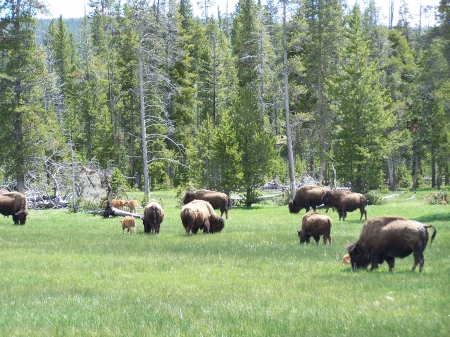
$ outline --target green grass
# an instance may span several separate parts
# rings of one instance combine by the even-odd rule
[[[413,193],[401,194],[384,205],[367,207],[369,219],[381,215],[400,215],[435,225],[438,230],[436,240],[424,252],[426,260],[423,273],[411,272],[413,257],[398,259],[393,273],[388,273],[388,266],[383,264],[373,272],[362,270],[355,271],[339,263],[346,252],[345,245],[358,237],[363,221],[359,221],[359,212],[349,213],[345,222],[339,221],[336,213],[328,212],[333,221],[333,245],[300,245],[297,235],[303,213],[290,215],[287,206],[280,207],[272,204],[253,205],[252,209],[239,208],[230,210],[225,229],[220,234],[187,236],[181,223],[174,191],[152,192],[151,196],[162,202],[166,215],[159,235],[144,235],[142,221],[137,221],[137,234],[124,235],[117,217],[108,219],[83,213],[74,214],[63,211],[31,211],[26,226],[13,226],[11,218],[0,218],[0,336],[446,336],[450,335],[450,255],[449,206],[427,205],[423,199],[430,191],[418,191],[415,199],[407,200]]]

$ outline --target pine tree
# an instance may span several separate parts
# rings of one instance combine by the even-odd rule
[[[238,94],[236,101],[231,110],[231,122],[235,130],[238,144],[238,151],[241,155],[240,160],[242,168],[242,179],[240,182],[240,187],[245,194],[245,202],[248,208],[251,204],[256,202],[259,187],[263,185],[267,177],[272,178],[274,159],[276,155],[275,146],[275,138],[269,128],[265,126],[265,121],[259,118],[258,109],[258,105],[247,88],[240,88]]]
[[[36,44],[34,31],[37,23],[35,19],[38,12],[43,8],[41,3],[33,1],[20,1],[12,0],[4,3],[0,8],[0,30],[3,34],[0,43],[0,99],[0,146],[2,155],[0,160],[7,170],[6,174],[16,179],[16,188],[20,193],[25,191],[25,174],[32,164],[32,159],[39,149],[27,133],[34,121],[39,121],[38,116],[42,113],[43,105],[42,98],[44,94],[39,84],[45,73],[45,61]],[[40,128],[36,125],[36,131]]]
[[[328,84],[331,92],[330,100],[335,102],[335,107],[337,119],[335,126],[337,130],[336,149],[334,160],[341,181],[350,181],[355,191],[366,191],[372,188],[377,188],[384,182],[381,168],[387,156],[387,131],[394,125],[394,117],[389,107],[389,97],[380,82],[380,73],[376,63],[370,60],[370,54],[369,41],[363,28],[359,6],[355,5],[347,20],[346,35],[347,41],[341,56],[345,61],[340,68],[340,73]]]

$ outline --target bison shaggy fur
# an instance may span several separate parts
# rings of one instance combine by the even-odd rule
[[[231,206],[231,199],[224,193],[209,190],[205,189],[200,189],[202,190],[197,190],[193,192],[188,191],[186,192],[182,202],[185,205],[189,203],[194,200],[203,200],[209,202],[214,209],[220,209],[222,218],[224,212],[228,220],[228,211]]]
[[[216,214],[213,208],[209,202],[202,200],[193,200],[184,206],[181,211],[180,216],[187,235],[192,231],[193,235],[197,233],[199,229],[203,229],[203,233],[210,233],[219,232],[225,227],[224,219]]]
[[[401,217],[391,216],[383,216],[365,221],[359,239],[355,242],[350,244],[346,247],[349,253],[351,261],[351,265],[355,268],[365,268],[371,263],[370,271],[376,268],[385,261],[388,263],[390,273],[393,269],[395,264],[395,257],[404,258],[413,253],[414,259],[413,272],[418,264],[420,264],[420,272],[423,270],[424,262],[423,252],[427,244],[429,236],[428,228],[433,228],[434,232],[431,238],[431,243],[436,235],[436,228],[431,225],[424,225],[419,222]]]
[[[367,219],[367,211],[364,209],[367,205],[367,200],[366,196],[360,193],[355,193],[350,191],[342,190],[331,190],[324,193],[322,199],[322,203],[327,206],[331,206],[337,209],[339,216],[339,220],[345,221],[346,215],[347,217],[347,212],[351,212],[359,208],[361,214],[360,219],[361,220],[364,214],[366,221]]]
[[[26,222],[26,218],[28,214],[27,209],[27,200],[24,194],[17,192],[9,192],[7,193],[0,194],[0,213],[6,216],[12,215],[13,220],[15,224],[25,225]]]
[[[310,237],[313,237],[318,245],[321,236],[323,236],[323,243],[326,244],[327,242],[332,243],[331,231],[332,223],[331,218],[325,215],[313,212],[315,213],[306,213],[302,218],[302,228],[298,231],[298,235],[300,239],[300,244],[305,243],[303,242],[310,243]]]
[[[164,211],[160,204],[154,199],[151,199],[144,209],[144,215],[143,219],[144,231],[146,233],[153,233],[158,234],[160,230],[160,225],[163,221],[164,217]]]
[[[311,208],[316,212],[316,207],[322,204],[322,197],[325,192],[331,190],[326,187],[315,186],[311,185],[305,185],[298,188],[296,192],[295,196],[293,200],[289,202],[289,209],[290,213],[299,213],[301,209],[305,208],[307,213]]]
[[[135,218],[131,216],[126,216],[122,219],[120,219],[121,225],[122,225],[123,233],[123,235],[126,228],[127,230],[127,232],[130,233],[136,232],[136,225]]]

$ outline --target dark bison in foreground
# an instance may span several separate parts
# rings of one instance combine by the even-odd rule
[[[332,223],[331,218],[326,215],[317,213],[306,213],[302,218],[302,228],[298,231],[298,235],[300,239],[300,244],[305,243],[303,242],[310,243],[310,237],[313,237],[317,245],[318,244],[321,236],[323,236],[323,243],[326,244],[327,242],[332,243],[331,231]]]
[[[351,192],[346,190],[329,190],[324,193],[321,202],[326,206],[331,206],[337,209],[339,216],[339,220],[345,221],[346,215],[347,217],[347,212],[351,212],[359,208],[361,214],[360,221],[363,215],[365,216],[365,220],[367,220],[367,211],[364,209],[367,205],[367,198],[363,194]]]
[[[155,199],[151,199],[144,209],[144,216],[143,220],[144,230],[145,233],[153,233],[158,234],[160,230],[160,225],[163,221],[164,217],[164,213],[163,209],[159,203]]]
[[[217,215],[209,202],[202,200],[193,200],[193,201],[185,205],[180,212],[180,216],[187,235],[192,231],[193,234],[197,234],[198,230],[202,229],[204,233],[209,233],[220,232],[225,226],[223,218]]]
[[[423,252],[427,244],[429,235],[428,228],[433,228],[434,232],[431,238],[431,243],[436,235],[436,228],[430,224],[426,226],[416,221],[400,217],[390,216],[381,216],[365,222],[359,238],[356,242],[350,244],[346,247],[350,255],[351,265],[355,268],[365,268],[371,263],[371,271],[386,260],[389,266],[389,271],[392,272],[395,264],[395,257],[402,258],[409,256],[412,252],[415,260],[412,270],[413,271],[420,262],[420,272],[423,270],[424,262]]]
[[[185,193],[183,200],[183,204],[185,205],[194,200],[201,200],[208,201],[214,209],[220,209],[221,215],[226,214],[226,219],[228,219],[228,210],[231,206],[231,199],[224,193],[203,189],[192,192],[189,191]]]
[[[6,216],[12,215],[13,220],[15,224],[25,225],[27,214],[28,216],[27,207],[27,200],[24,194],[17,192],[10,192],[6,193],[0,194],[0,213]]]
[[[326,191],[331,191],[329,188],[310,185],[305,185],[298,188],[296,192],[295,196],[293,200],[289,202],[289,209],[290,213],[299,213],[301,209],[305,208],[307,213],[312,207],[315,213],[317,207],[324,203],[322,201],[322,197]]]

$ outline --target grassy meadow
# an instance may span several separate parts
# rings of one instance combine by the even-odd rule
[[[397,259],[394,273],[389,273],[386,262],[375,271],[355,270],[341,263],[346,244],[356,240],[363,224],[359,219],[359,211],[349,213],[345,222],[339,221],[337,213],[330,210],[328,214],[333,219],[333,245],[300,244],[297,234],[304,210],[297,214],[290,214],[287,206],[278,206],[270,202],[250,208],[231,208],[224,230],[219,234],[186,236],[179,213],[174,191],[153,191],[151,196],[162,203],[166,215],[159,235],[144,235],[142,221],[137,221],[137,234],[123,235],[118,218],[105,218],[84,213],[70,213],[64,210],[30,210],[26,226],[14,226],[11,218],[0,217],[0,336],[365,336],[450,336],[450,205],[428,205],[423,199],[431,190],[418,191],[414,199],[409,199],[414,193],[406,192],[388,200],[386,205],[367,207],[368,218],[383,215],[401,215],[436,227],[438,231],[435,241],[426,247],[424,271],[411,273],[414,258]],[[140,200],[143,195],[134,195]]]

